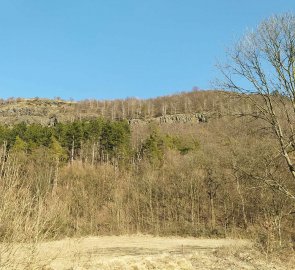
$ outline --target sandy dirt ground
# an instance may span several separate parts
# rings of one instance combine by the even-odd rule
[[[19,247],[10,254],[10,259],[2,258],[3,266],[1,269],[36,269],[57,270],[110,269],[116,269],[120,270],[129,269],[139,270],[154,269],[255,269],[295,269],[292,265],[283,264],[270,260],[260,254],[255,253],[251,243],[245,240],[221,239],[203,239],[187,238],[165,237],[158,237],[139,235],[132,236],[114,236],[92,237],[77,239],[66,239],[59,241],[48,242],[40,244],[36,247],[30,246],[25,246]]]

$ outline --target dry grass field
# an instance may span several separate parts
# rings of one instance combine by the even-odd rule
[[[131,236],[113,236],[91,237],[76,239],[66,239],[58,241],[41,243],[36,247],[25,246],[19,247],[11,253],[11,257],[2,269],[25,269],[68,270],[73,269],[77,270],[88,269],[136,269],[140,270],[151,269],[251,269],[275,269],[279,270],[288,269],[295,269],[290,262],[286,262],[274,261],[256,252],[251,243],[246,240],[220,239],[202,239],[170,237],[157,237],[142,235],[133,235]]]

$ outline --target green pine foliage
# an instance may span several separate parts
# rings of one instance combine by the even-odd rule
[[[0,144],[6,143],[8,150],[13,149],[16,151],[26,151],[31,154],[35,149],[40,148],[47,149],[56,155],[61,159],[65,160],[73,148],[78,157],[83,145],[96,143],[104,151],[108,153],[110,157],[125,156],[130,154],[130,131],[128,123],[125,121],[116,121],[112,122],[101,119],[91,120],[76,121],[69,123],[59,123],[53,127],[42,126],[41,124],[34,124],[28,125],[24,123],[18,124],[12,127],[8,126],[0,125]]]
[[[28,147],[28,144],[22,139],[17,135],[15,139],[15,141],[13,147],[12,146],[13,151],[18,152],[26,152]]]
[[[142,153],[141,153],[143,157],[147,157],[152,164],[156,165],[160,165],[163,161],[166,150],[171,149],[178,151],[182,154],[186,154],[199,148],[199,143],[195,140],[185,140],[182,138],[176,136],[172,136],[167,134],[162,134],[156,129],[154,129],[146,140],[143,144],[142,149]]]
[[[124,157],[128,156],[130,153],[130,129],[127,121],[107,121],[103,126],[101,131],[100,142],[101,148],[105,151],[111,155],[111,157],[118,157],[116,158]]]
[[[62,147],[58,140],[53,136],[51,138],[50,150],[52,157],[56,159],[56,160],[60,160],[62,161],[67,160],[67,154],[66,150]]]
[[[5,144],[8,151],[22,152],[33,157],[36,153],[43,152],[48,156],[63,162],[77,160],[92,160],[92,162],[102,162],[115,161],[121,163],[125,163],[134,160],[135,155],[146,159],[155,166],[161,166],[166,151],[172,149],[182,154],[186,154],[191,151],[198,149],[198,142],[185,138],[160,133],[156,128],[152,130],[150,136],[142,142],[137,153],[131,146],[131,132],[130,127],[127,121],[113,121],[97,118],[98,119],[85,120],[63,123],[59,123],[53,127],[43,126],[40,124],[30,124],[22,123],[12,126],[0,125],[0,144]]]

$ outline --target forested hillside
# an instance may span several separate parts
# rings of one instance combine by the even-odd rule
[[[292,198],[264,180],[271,175],[279,183],[295,188],[284,160],[276,152],[277,141],[263,122],[245,96],[216,91],[188,93],[148,100],[132,99],[106,102],[92,101],[56,104],[56,121],[50,124],[33,119],[35,123],[25,122],[0,125],[1,158],[0,205],[1,221],[0,238],[8,240],[48,239],[71,236],[128,233],[150,233],[160,235],[171,235],[252,237],[263,251],[270,252],[278,247],[290,246],[294,240],[294,205]],[[148,121],[169,115],[206,115],[206,121]],[[10,100],[2,103],[12,111],[29,101]],[[38,106],[48,106],[56,101],[35,100],[27,110],[37,110]],[[130,120],[135,118],[143,121],[134,123]],[[1,116],[3,123],[9,116]]]

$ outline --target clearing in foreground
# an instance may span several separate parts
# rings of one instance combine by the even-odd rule
[[[143,235],[135,235],[133,236],[114,236],[92,237],[77,239],[67,239],[39,244],[37,248],[33,249],[23,246],[19,248],[13,253],[13,257],[8,260],[5,269],[44,269],[49,270],[65,269],[69,270],[96,269],[136,269],[140,270],[151,269],[264,269],[295,269],[292,265],[284,265],[280,262],[271,260],[260,254],[253,249],[251,242],[245,240],[223,239],[202,239],[170,237],[155,237]],[[26,250],[33,252],[35,256],[30,256]],[[1,261],[4,262],[3,256]]]

